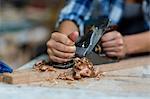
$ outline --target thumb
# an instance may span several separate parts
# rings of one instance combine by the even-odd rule
[[[76,42],[79,35],[79,32],[75,31],[76,32],[72,32],[68,37],[74,42]]]

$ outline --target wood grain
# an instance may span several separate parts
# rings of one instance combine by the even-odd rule
[[[129,58],[122,60],[118,62],[109,64],[98,65],[94,66],[99,69],[101,71],[105,72],[114,71],[122,69],[126,69],[138,67],[148,65],[150,65],[150,56],[148,55],[146,56],[142,56]]]
[[[3,82],[11,84],[17,84],[28,83],[26,84],[33,82],[46,81],[48,79],[56,79],[58,77],[59,73],[63,72],[65,70],[57,70],[55,73],[54,71],[48,72],[40,72],[30,69],[25,69],[27,70],[15,71],[11,74],[9,73],[4,73],[3,76]]]
[[[0,82],[4,81],[3,80],[3,75],[0,75]]]

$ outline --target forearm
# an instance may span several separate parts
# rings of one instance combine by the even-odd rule
[[[150,31],[148,31],[143,33],[127,36],[124,37],[124,38],[127,49],[127,54],[130,54],[128,55],[133,54],[145,52],[150,52]]]
[[[68,35],[73,32],[75,31],[79,31],[78,27],[77,26],[74,22],[67,20],[65,21],[63,21],[59,26],[58,31],[62,33],[64,33]]]

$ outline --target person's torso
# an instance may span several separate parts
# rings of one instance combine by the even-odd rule
[[[116,24],[119,26],[119,32],[120,32],[124,35],[126,35],[138,33],[148,30],[148,29],[145,25],[144,12],[143,14],[142,3],[143,0],[124,0],[126,1],[121,1],[123,2],[122,5],[117,5],[121,7],[119,8],[122,9],[122,13],[120,19],[117,19],[120,21]],[[96,17],[99,13],[100,18],[101,16],[105,16],[109,18],[111,18],[108,16],[110,16],[112,9],[113,5],[114,7],[114,2],[117,1],[119,2],[119,0],[107,0],[110,2],[106,3],[105,4],[107,5],[103,5],[105,7],[102,7],[101,8],[102,4],[102,3],[100,4],[98,9],[100,10],[95,11]],[[116,9],[116,15],[119,14]],[[108,13],[103,13],[106,12],[107,12],[108,9]],[[102,0],[99,0],[99,2],[102,1]],[[106,6],[110,6],[108,7],[106,7]],[[95,10],[97,9],[96,7]],[[103,0],[104,1],[106,0]]]
[[[122,17],[119,23],[118,22],[119,27],[119,31],[124,35],[128,35],[142,32],[147,30],[147,28],[145,26],[145,22],[143,13],[142,8],[142,2],[140,2],[142,0],[136,0],[139,2],[136,2],[133,0],[128,0],[131,2],[126,2],[124,6]]]

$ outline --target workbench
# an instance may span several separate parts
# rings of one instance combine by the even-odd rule
[[[98,80],[94,78],[86,78],[79,81],[75,81],[57,80],[46,81],[36,82],[24,84],[16,84],[12,85],[3,83],[0,83],[0,99],[149,99],[150,95],[150,55],[145,55],[147,56],[139,56],[127,59],[121,60],[120,62],[100,65],[100,69],[103,71],[107,71],[106,72],[103,77]],[[33,64],[37,61],[41,60],[42,59],[46,59],[47,61],[48,57],[45,55],[43,55],[31,61],[20,68],[19,67],[18,71],[23,70],[28,68],[32,68]],[[121,66],[122,64],[127,65],[122,68]],[[117,66],[119,67],[114,67]]]

